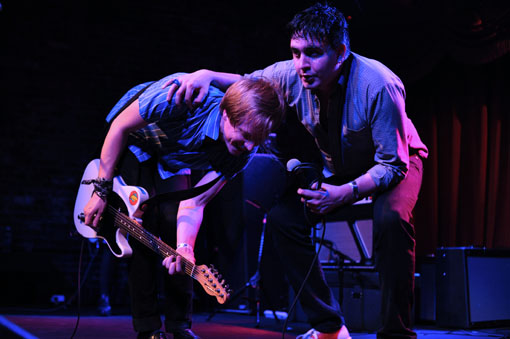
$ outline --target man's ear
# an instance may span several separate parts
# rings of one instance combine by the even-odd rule
[[[341,63],[342,61],[343,63],[345,52],[346,54],[346,46],[344,44],[340,44],[340,46],[336,49],[337,57],[337,62]]]
[[[223,109],[220,121],[221,128],[223,128],[223,126],[225,122],[226,121],[230,119],[228,117],[225,109],[224,111]]]

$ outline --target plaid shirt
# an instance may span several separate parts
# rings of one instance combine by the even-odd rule
[[[124,104],[144,87],[149,86],[139,97],[139,110],[141,117],[150,124],[134,133],[133,142],[128,146],[141,163],[155,155],[158,160],[158,170],[161,178],[165,179],[178,174],[189,174],[191,170],[214,170],[220,172],[227,178],[231,178],[243,169],[252,157],[256,150],[237,157],[230,154],[220,135],[220,128],[221,114],[219,106],[224,93],[212,86],[202,106],[191,110],[185,105],[177,106],[173,100],[169,103],[166,99],[168,89],[161,88],[166,81],[177,77],[183,73],[177,73],[166,77],[158,81],[141,84],[128,91],[112,110],[106,119],[109,123]]]

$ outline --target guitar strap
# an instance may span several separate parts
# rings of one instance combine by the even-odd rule
[[[206,184],[188,189],[168,192],[159,194],[145,201],[142,205],[142,209],[150,205],[163,201],[180,201],[189,199],[199,195],[199,194],[203,193],[209,189],[215,184],[223,177],[221,175]]]

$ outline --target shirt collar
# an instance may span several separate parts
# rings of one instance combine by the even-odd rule
[[[343,63],[342,68],[338,82],[339,86],[343,89],[345,89],[346,88],[350,72],[353,57],[352,53],[349,53],[349,55],[345,60]]]

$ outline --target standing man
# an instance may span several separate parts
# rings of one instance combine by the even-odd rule
[[[177,250],[180,256],[165,258],[163,264],[170,272],[164,276],[165,302],[164,308],[166,332],[173,333],[174,339],[199,338],[191,331],[192,297],[192,278],[183,274],[173,274],[182,271],[181,256],[195,263],[194,245],[202,220],[204,207],[219,191],[229,179],[245,167],[258,147],[279,124],[283,117],[284,103],[281,93],[270,82],[259,79],[244,79],[229,87],[225,94],[212,86],[203,106],[192,110],[166,101],[166,90],[161,89],[163,84],[170,81],[178,85],[177,77],[183,74],[175,74],[154,82],[136,86],[119,101],[107,118],[111,125],[104,142],[101,152],[98,178],[93,181],[94,193],[84,209],[85,224],[96,227],[106,207],[112,187],[112,178],[119,173],[128,185],[143,186],[151,195],[189,188],[191,171],[207,172],[196,184],[201,185],[221,177],[210,189],[195,197],[181,202],[163,201],[150,206],[143,214],[143,227]],[[133,253],[129,266],[129,282],[133,325],[139,339],[167,338],[161,330],[161,322],[157,300],[158,265],[154,265],[158,257],[149,249],[130,238]]]
[[[405,111],[405,89],[400,79],[390,70],[378,61],[351,52],[346,21],[342,13],[327,5],[317,4],[297,14],[289,24],[292,60],[279,62],[246,76],[252,78],[264,77],[276,81],[288,95],[285,103],[297,111],[298,118],[313,137],[322,155],[325,176],[331,178],[318,189],[299,188],[296,195],[284,197],[268,216],[268,226],[273,228],[275,245],[281,257],[288,277],[295,290],[299,288],[315,255],[315,249],[310,238],[310,225],[306,225],[301,203],[305,203],[311,212],[322,216],[367,196],[373,196],[374,253],[382,290],[382,326],[377,333],[377,338],[416,338],[416,333],[412,330],[411,315],[414,291],[415,251],[415,233],[412,221],[412,212],[417,200],[422,178],[422,161],[429,153]],[[325,280],[320,263],[316,263],[299,299],[313,328],[298,338],[350,338],[340,308]],[[179,79],[183,84],[180,88],[170,85],[168,97],[175,95],[178,105],[183,99],[189,105],[201,102],[211,82],[223,89],[242,77],[239,75],[202,70]]]

